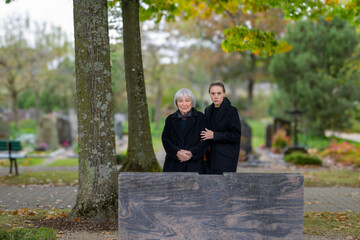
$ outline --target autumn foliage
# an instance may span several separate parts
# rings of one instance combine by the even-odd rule
[[[277,130],[273,136],[272,140],[272,144],[273,152],[280,153],[282,152],[284,148],[291,145],[291,141],[289,136],[286,135],[286,131],[285,130],[280,128],[280,129]]]
[[[324,149],[321,153],[322,156],[327,156],[334,160],[338,163],[341,163],[345,165],[360,167],[360,147],[349,143],[350,142],[345,142],[339,143],[335,141],[332,141],[328,147]]]

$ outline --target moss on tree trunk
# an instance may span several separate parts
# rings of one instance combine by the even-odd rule
[[[116,218],[117,214],[117,174],[115,156],[115,138],[113,124],[112,84],[111,81],[110,52],[108,31],[107,0],[95,0],[91,1],[79,0],[74,0],[75,54],[78,121],[79,161],[79,182],[78,193],[75,206],[72,210],[72,215],[92,220],[98,222],[103,222],[111,218]]]

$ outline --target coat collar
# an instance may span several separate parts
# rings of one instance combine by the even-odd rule
[[[231,106],[231,104],[230,100],[226,97],[224,97],[224,99],[221,105],[220,106],[215,119],[213,123],[211,124],[213,129],[211,130],[216,130],[216,128],[220,121],[224,118],[226,114],[225,114]],[[214,108],[215,108],[214,103],[212,103],[208,108],[209,110],[206,115],[207,119],[210,119],[210,117]]]
[[[184,130],[181,129],[180,121],[184,121],[183,120],[178,118],[177,115],[177,111],[173,113],[171,117],[172,121],[171,121],[174,128],[177,134],[181,139],[185,136],[195,123],[196,121],[196,117],[198,117],[199,113],[196,109],[192,108],[192,110],[191,108],[192,114],[190,118],[185,121],[187,121],[186,126]]]
[[[195,108],[191,108],[190,112],[191,110],[192,112],[192,116],[196,117],[200,114],[199,113]],[[172,114],[171,117],[172,119],[176,118],[174,119],[178,118],[177,114],[178,110]]]

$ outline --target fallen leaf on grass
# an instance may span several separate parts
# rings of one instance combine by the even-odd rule
[[[58,216],[50,214],[46,216],[45,219],[54,219],[58,217]]]

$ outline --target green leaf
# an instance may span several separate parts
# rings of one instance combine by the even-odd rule
[[[238,26],[224,30],[225,38],[226,38],[222,44],[223,50],[227,52],[242,51],[251,50],[254,54],[258,54],[262,55],[266,54],[271,55],[276,52],[276,48],[278,44],[275,38],[275,34],[272,32],[265,32],[258,29],[250,29],[244,26]]]

